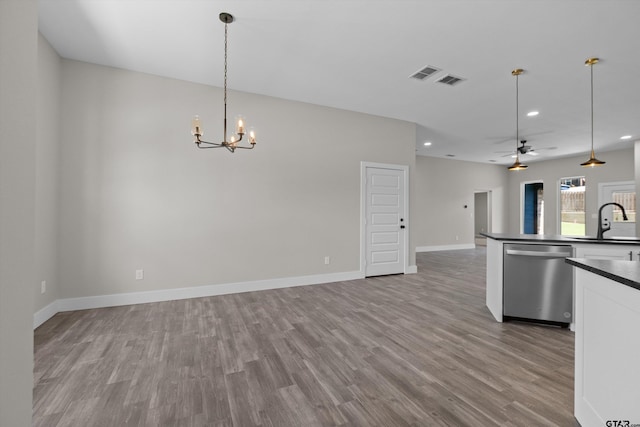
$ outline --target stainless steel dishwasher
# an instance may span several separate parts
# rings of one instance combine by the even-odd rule
[[[573,295],[573,268],[565,262],[565,258],[572,256],[573,247],[566,245],[520,244],[504,244],[503,314],[505,319],[530,320],[567,327],[572,319]]]

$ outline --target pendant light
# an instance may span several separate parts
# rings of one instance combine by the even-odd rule
[[[518,77],[525,71],[519,68],[514,70],[510,73],[516,77],[516,141],[515,147],[516,149],[516,159],[513,165],[508,168],[509,171],[517,171],[526,169],[529,166],[520,163],[519,158],[519,99],[519,92]]]
[[[253,149],[256,144],[256,138],[254,130],[250,130],[247,136],[249,145],[240,145],[244,135],[247,133],[242,118],[238,118],[235,130],[236,135],[227,136],[227,56],[228,34],[228,25],[234,21],[234,17],[230,14],[224,12],[219,14],[219,19],[225,24],[224,41],[224,109],[223,132],[223,138],[221,142],[210,142],[202,140],[203,132],[199,116],[195,116],[192,122],[192,130],[191,132],[194,137],[194,141],[198,148],[206,149],[207,148],[225,148],[233,153],[237,149]]]
[[[591,152],[589,160],[581,164],[581,166],[586,167],[592,167],[599,166],[605,164],[605,162],[599,160],[595,157],[594,148],[593,115],[594,117],[593,110],[593,65],[599,62],[599,58],[589,58],[585,61],[585,65],[590,67],[591,81]]]

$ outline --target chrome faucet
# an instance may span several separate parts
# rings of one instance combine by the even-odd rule
[[[623,220],[626,221],[628,220],[624,207],[620,204],[615,202],[604,203],[599,209],[598,214],[598,220],[597,239],[602,241],[604,232],[609,231],[611,228],[610,223],[605,227],[602,226],[602,212],[603,208],[609,205],[616,205],[622,210]]]

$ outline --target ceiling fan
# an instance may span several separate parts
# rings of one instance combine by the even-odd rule
[[[524,155],[537,156],[540,154],[531,146],[526,144],[527,140],[521,140],[520,143],[521,144],[517,149],[519,154]],[[495,153],[509,153],[502,156],[503,157],[511,157],[515,158],[516,154],[511,151],[499,151]],[[542,148],[541,150],[547,149],[551,150],[557,147],[550,147],[548,148]]]

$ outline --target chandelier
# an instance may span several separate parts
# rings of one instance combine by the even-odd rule
[[[599,58],[589,58],[585,61],[585,65],[590,67],[591,81],[591,151],[590,158],[585,162],[580,165],[586,167],[592,167],[599,166],[605,164],[605,162],[597,159],[594,152],[593,121],[594,114],[593,113],[593,65],[599,62]]]
[[[204,149],[209,148],[226,148],[233,153],[237,149],[254,149],[256,142],[255,132],[250,130],[248,136],[248,143],[251,145],[239,145],[246,133],[245,123],[241,117],[237,120],[235,131],[235,135],[227,136],[227,55],[228,33],[228,25],[234,21],[234,17],[230,14],[224,12],[219,14],[219,18],[225,25],[224,56],[224,110],[223,133],[223,138],[222,142],[208,142],[201,139],[204,134],[198,114],[192,119],[192,128],[191,132],[194,137],[194,141],[198,148]]]
[[[516,77],[516,159],[513,165],[508,168],[509,171],[517,171],[526,169],[529,166],[520,163],[519,158],[519,121],[519,95],[518,76],[525,71],[522,69],[514,69],[511,74]]]

